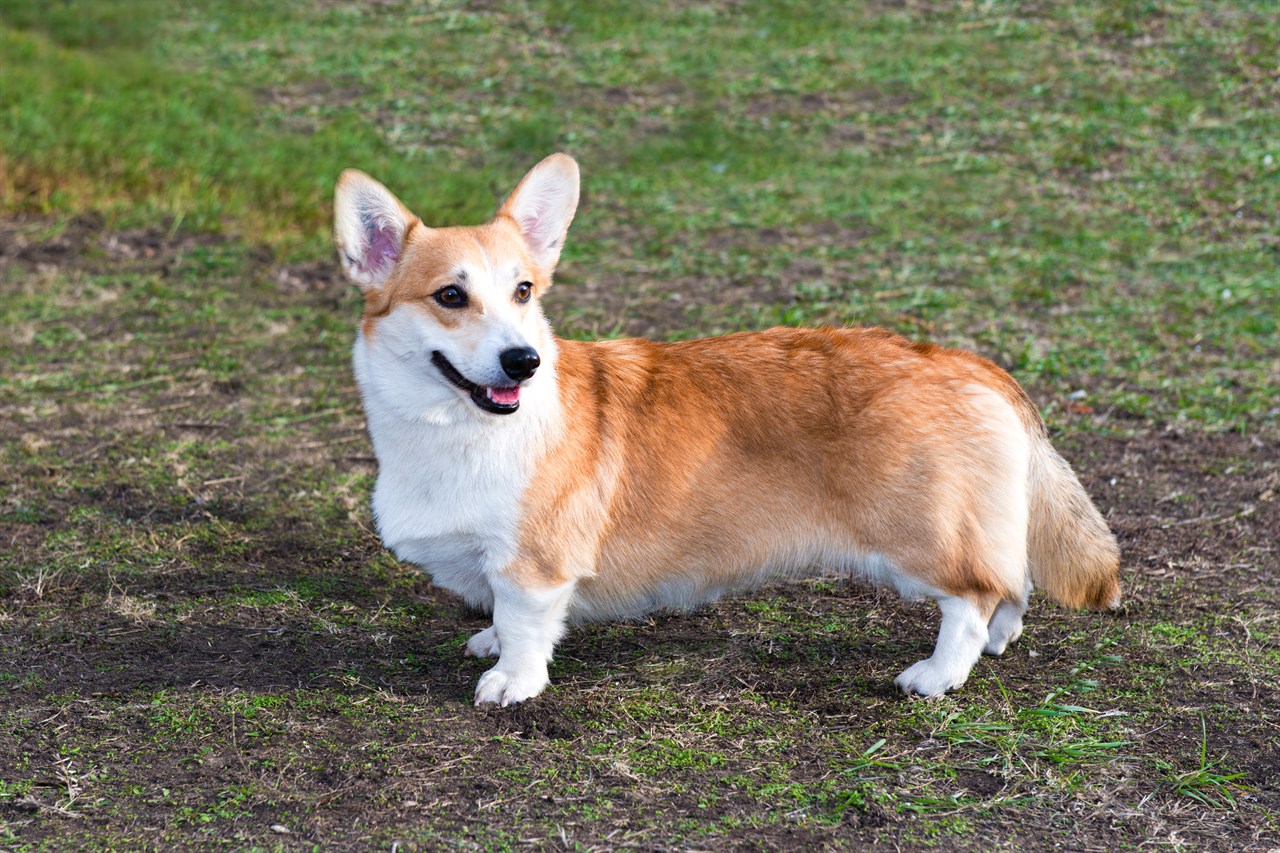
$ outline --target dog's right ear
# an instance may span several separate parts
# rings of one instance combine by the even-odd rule
[[[403,252],[404,239],[410,224],[417,219],[386,187],[358,170],[348,169],[341,174],[335,189],[335,241],[342,266],[347,278],[365,292],[381,288],[386,282]]]

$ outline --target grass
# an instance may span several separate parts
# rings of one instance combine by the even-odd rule
[[[1233,808],[1238,804],[1234,793],[1247,789],[1238,782],[1246,775],[1239,773],[1223,773],[1218,771],[1217,763],[1208,759],[1208,736],[1203,717],[1201,723],[1202,737],[1198,768],[1170,775],[1174,792],[1209,808]],[[1157,768],[1168,772],[1174,769],[1164,762],[1157,762]]]
[[[331,192],[333,176],[346,162],[365,162],[407,182],[412,173],[389,153],[370,128],[353,121],[336,120],[308,135],[286,132],[279,122],[263,121],[250,93],[233,78],[179,72],[139,49],[161,38],[160,31],[134,31],[133,43],[123,50],[111,42],[78,48],[78,21],[48,20],[28,10],[18,20],[53,28],[52,36],[38,30],[5,28],[2,50],[9,59],[1,81],[6,92],[4,132],[6,206],[63,211],[103,209],[124,225],[166,220],[170,227],[219,228],[225,220],[283,245],[297,241],[300,224],[310,238],[319,231],[322,209]],[[144,27],[128,4],[101,4],[93,14],[107,18],[106,24]],[[159,4],[151,8],[172,14],[178,7]],[[158,28],[166,16],[150,22]]]
[[[1264,845],[1276,832],[1276,488],[1280,169],[1274,66],[1280,28],[1275,11],[1256,3],[646,4],[211,3],[181,6],[9,1],[0,6],[0,449],[8,487],[0,497],[0,727],[0,844],[22,850],[441,846],[686,847],[1126,848],[1175,833],[1190,845]],[[1113,619],[1036,607],[1009,657],[981,664],[964,692],[937,702],[902,702],[889,688],[893,674],[928,651],[933,612],[829,580],[773,589],[684,616],[575,630],[557,655],[551,692],[526,708],[474,712],[467,698],[484,665],[459,654],[482,621],[381,550],[366,508],[374,474],[347,359],[358,300],[334,278],[327,236],[332,179],[353,164],[383,179],[430,222],[478,221],[539,157],[566,148],[584,166],[585,198],[547,311],[563,334],[682,337],[783,323],[873,323],[988,354],[1026,383],[1123,540],[1129,610]]]
[[[588,191],[563,282],[599,281],[605,299],[563,301],[561,329],[577,336],[655,330],[677,337],[775,323],[879,323],[981,349],[1035,384],[1087,396],[1073,406],[1116,417],[1183,417],[1218,428],[1275,429],[1272,389],[1279,302],[1272,212],[1280,205],[1280,154],[1268,132],[1275,115],[1264,58],[1277,50],[1275,16],[1252,3],[1138,5],[1117,16],[1109,3],[1075,3],[1053,11],[977,3],[936,20],[843,4],[799,10],[654,7],[640,15],[606,5],[547,5],[482,14],[459,7],[206,4],[193,16],[162,5],[144,22],[121,4],[98,4],[88,18],[16,2],[7,11],[0,149],[5,153],[3,207],[69,213],[91,207],[123,225],[152,222],[253,235],[289,257],[326,257],[330,186],[340,168],[355,164],[382,178],[431,222],[475,221],[523,170],[553,148],[567,148],[584,162]]]

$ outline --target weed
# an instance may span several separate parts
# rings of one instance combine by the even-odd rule
[[[1199,765],[1194,769],[1177,773],[1175,767],[1167,762],[1159,760],[1155,762],[1158,770],[1166,773],[1174,793],[1191,799],[1207,807],[1216,809],[1235,808],[1237,804],[1236,793],[1253,790],[1239,782],[1247,773],[1223,773],[1218,770],[1219,765],[1227,759],[1225,755],[1212,762],[1208,756],[1208,737],[1205,718],[1201,716],[1202,737],[1200,741]]]

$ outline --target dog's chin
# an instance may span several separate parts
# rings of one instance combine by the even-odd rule
[[[487,412],[495,414],[511,414],[519,409],[520,386],[483,386],[466,379],[440,351],[432,351],[431,361],[450,384],[467,393],[476,406]]]

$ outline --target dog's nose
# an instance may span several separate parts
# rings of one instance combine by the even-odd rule
[[[499,357],[500,363],[505,373],[513,380],[520,381],[533,376],[540,363],[540,357],[535,349],[528,347],[510,348],[502,352]]]

